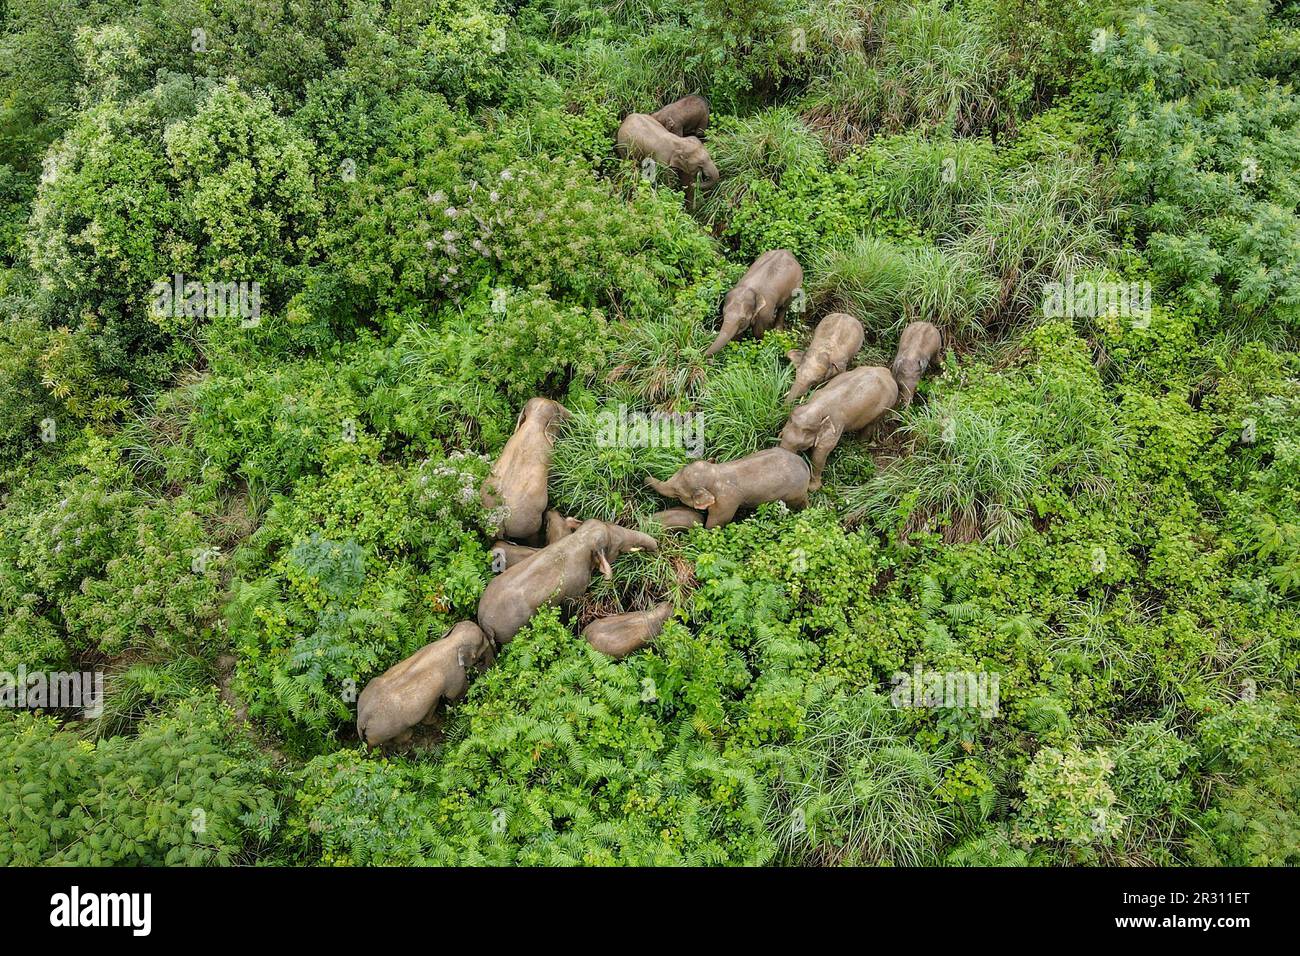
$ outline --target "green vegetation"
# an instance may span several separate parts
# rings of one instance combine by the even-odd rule
[[[0,672],[101,672],[103,711],[0,706],[0,864],[1300,865],[1300,93],[1300,5],[1290,0],[882,0],[620,3],[603,0],[340,0],[255,4],[174,0],[9,0],[0,14]],[[356,694],[375,676],[473,614],[493,567],[480,487],[526,399],[542,394],[572,410],[556,441],[549,500],[565,514],[638,525],[666,504],[643,485],[687,463],[685,448],[601,444],[602,415],[700,412],[705,453],[723,462],[773,445],[785,419],[790,350],[831,310],[851,311],[868,331],[859,364],[888,364],[906,322],[934,321],[946,345],[911,404],[876,435],[842,440],[807,511],[767,504],[725,527],[666,536],[659,554],[624,557],[568,617],[543,610],[432,728],[385,754],[362,749],[354,730]],[[645,182],[612,148],[619,117],[698,91],[713,107],[705,139],[723,179],[692,205],[680,189]],[[708,360],[722,296],[759,253],[780,246],[804,264],[807,311],[759,343],[747,334]],[[592,617],[669,600],[677,611],[653,645],[619,662],[595,653],[576,633]],[[993,701],[930,694],[927,675],[996,677]],[[1150,289],[1118,302],[1107,288]]]

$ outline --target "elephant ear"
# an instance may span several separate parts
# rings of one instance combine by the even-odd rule
[[[829,415],[824,417],[818,426],[817,433],[817,441],[820,445],[824,440],[829,441],[838,440],[840,431]]]
[[[613,570],[604,548],[598,548],[593,551],[593,561],[595,565],[606,578],[611,578],[613,575]]]
[[[716,500],[715,496],[705,488],[692,495],[691,506],[697,509],[706,510],[714,505]]]
[[[804,351],[791,349],[786,354],[787,359],[797,368],[802,363],[804,355]]]

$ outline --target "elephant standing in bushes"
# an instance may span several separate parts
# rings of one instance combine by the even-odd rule
[[[845,431],[862,432],[893,408],[898,398],[898,386],[889,370],[882,367],[860,367],[837,376],[813,394],[804,404],[794,408],[781,433],[780,448],[793,452],[812,448],[812,472],[810,490],[821,488],[821,475],[827,459]]]
[[[675,610],[670,601],[646,610],[607,616],[593,621],[582,631],[582,635],[596,651],[617,659],[625,657],[644,646],[658,636],[664,624]]]
[[[794,384],[785,398],[791,404],[811,389],[847,370],[863,343],[864,331],[861,322],[846,313],[832,313],[820,321],[807,351],[790,350],[786,355],[796,368]]]
[[[402,743],[411,738],[413,726],[421,722],[430,723],[442,701],[455,701],[464,697],[468,687],[470,668],[483,669],[494,661],[494,647],[476,623],[465,621],[457,624],[440,639],[429,644],[369,682],[357,701],[357,729],[359,738],[372,747],[392,741]]]
[[[548,502],[548,477],[558,425],[570,416],[568,410],[553,400],[534,397],[525,404],[517,419],[515,432],[508,441],[483,485],[481,496],[483,506],[489,510],[504,506],[506,514],[496,533],[503,537],[518,540],[535,539],[541,529]]]
[[[709,101],[701,95],[691,94],[663,107],[650,115],[669,132],[682,137],[691,137],[696,136],[707,128],[710,114]]]
[[[482,630],[498,644],[509,643],[541,606],[576,599],[584,593],[596,568],[608,577],[612,575],[611,561],[622,554],[640,550],[657,551],[658,545],[654,537],[599,520],[584,521],[571,535],[545,548],[494,578],[485,589],[479,602],[477,619]]]
[[[692,190],[698,177],[703,188],[712,189],[718,182],[720,174],[709,153],[698,138],[691,136],[679,136],[670,132],[648,114],[633,113],[628,115],[618,129],[616,140],[620,154],[638,161],[650,157],[659,166],[675,170],[681,186]]]
[[[770,448],[729,463],[718,464],[708,460],[689,463],[665,482],[648,477],[646,483],[662,496],[678,499],[695,509],[708,509],[706,528],[711,529],[730,522],[740,507],[754,507],[762,503],[780,500],[796,510],[807,505],[809,467],[800,456],[782,448]]]
[[[918,383],[931,362],[936,358],[942,346],[942,336],[938,328],[930,322],[910,322],[901,335],[898,350],[891,366],[892,373],[899,386],[899,403],[901,408],[909,407]]]
[[[714,341],[706,350],[706,356],[714,355],[739,334],[748,329],[752,329],[756,338],[761,340],[766,332],[775,327],[783,326],[785,316],[795,292],[802,287],[803,273],[801,265],[789,251],[779,249],[766,252],[759,256],[734,288],[728,292],[724,300],[721,327]]]

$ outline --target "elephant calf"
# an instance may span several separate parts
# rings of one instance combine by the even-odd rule
[[[816,326],[809,348],[805,351],[792,350],[786,354],[796,368],[794,383],[786,397],[786,402],[793,402],[815,387],[847,370],[865,340],[863,326],[857,319],[845,313],[831,313]]]
[[[619,127],[616,137],[617,146],[621,154],[638,161],[650,157],[660,166],[674,170],[681,186],[691,188],[699,177],[703,189],[711,189],[717,184],[720,174],[709,153],[698,138],[691,136],[679,136],[668,130],[648,114],[632,113],[627,116]]]
[[[647,478],[647,484],[663,496],[678,499],[693,508],[708,510],[705,527],[711,529],[730,522],[740,507],[753,507],[766,502],[781,500],[794,509],[806,507],[810,474],[808,466],[800,456],[783,448],[770,448],[729,463],[717,464],[708,460],[691,462],[666,481]]]
[[[376,746],[390,741],[403,742],[410,739],[413,727],[420,722],[430,723],[441,702],[458,700],[464,697],[468,687],[470,667],[481,669],[494,661],[493,645],[475,623],[466,621],[457,624],[440,639],[429,644],[369,682],[358,698],[357,734],[367,745]]]
[[[519,545],[507,541],[499,540],[494,542],[491,551],[493,563],[493,572],[498,573],[521,563],[539,552],[542,548]]]
[[[489,510],[504,506],[506,511],[497,533],[503,537],[519,540],[535,538],[541,529],[548,502],[547,486],[555,439],[559,424],[570,416],[568,410],[553,400],[534,397],[525,404],[517,419],[515,432],[506,444],[483,486],[481,497],[483,506]]]
[[[921,321],[909,323],[902,333],[897,353],[891,367],[891,371],[899,386],[900,407],[906,408],[910,405],[921,377],[938,354],[942,346],[942,336],[938,328],[932,323]]]
[[[863,431],[893,407],[898,397],[898,386],[889,370],[882,367],[860,367],[837,376],[813,394],[804,404],[794,408],[781,434],[780,447],[791,452],[812,448],[812,473],[809,488],[814,491],[821,487],[821,475],[828,456],[836,446],[845,431]]]
[[[607,616],[593,621],[582,631],[582,635],[597,651],[617,659],[625,657],[644,646],[658,636],[664,624],[674,611],[673,603],[665,602],[647,610]]]
[[[607,576],[612,575],[611,561],[624,553],[641,550],[656,551],[659,547],[654,538],[646,534],[593,519],[584,522],[571,534],[554,544],[549,545],[492,579],[484,591],[478,606],[477,622],[485,634],[498,644],[509,643],[541,606],[576,599],[584,593],[596,568]]]
[[[703,96],[693,94],[681,98],[649,115],[670,132],[681,137],[696,136],[707,128],[710,110],[709,101]]]
[[[767,331],[783,325],[785,316],[795,292],[802,286],[803,268],[789,251],[779,249],[762,253],[724,300],[721,327],[714,341],[706,350],[705,355],[714,355],[739,334],[748,329],[752,329],[756,338],[761,340]]]
[[[656,513],[650,519],[658,523],[666,530],[684,530],[703,523],[704,517],[701,512],[691,508],[679,507],[664,510]]]

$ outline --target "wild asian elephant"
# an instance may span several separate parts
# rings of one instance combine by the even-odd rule
[[[827,458],[845,431],[862,432],[893,408],[898,396],[898,386],[889,370],[882,367],[860,367],[837,376],[817,391],[803,404],[794,408],[781,433],[780,447],[791,452],[812,449],[812,473],[809,488],[814,491],[821,487],[821,477]]]
[[[646,483],[662,496],[678,499],[694,509],[708,509],[705,527],[711,529],[730,522],[740,507],[754,507],[762,503],[780,500],[795,509],[806,507],[810,473],[808,466],[799,455],[782,448],[770,448],[735,461],[719,464],[707,459],[688,464],[664,482],[648,476]]]
[[[681,98],[649,115],[674,135],[685,137],[696,136],[707,128],[709,119],[710,109],[709,101],[702,95],[692,94]]]
[[[665,602],[646,610],[606,616],[593,621],[582,630],[582,635],[596,650],[613,658],[622,659],[655,639],[674,610],[672,602]]]
[[[728,292],[724,300],[721,325],[715,340],[706,350],[705,355],[714,355],[739,334],[751,328],[756,338],[761,340],[767,331],[783,325],[785,316],[796,290],[802,287],[803,269],[790,251],[779,249],[768,251],[759,256],[733,289]]]
[[[481,496],[483,506],[489,510],[504,507],[506,511],[496,533],[500,536],[516,540],[535,539],[541,529],[548,502],[547,485],[554,444],[559,424],[570,416],[568,410],[553,400],[534,397],[525,404],[517,419],[515,432],[508,441],[483,485]]]
[[[410,739],[413,727],[420,722],[430,723],[442,701],[455,701],[464,697],[468,687],[470,669],[484,669],[494,661],[494,646],[475,622],[463,621],[451,628],[442,638],[429,644],[369,682],[357,701],[357,729],[359,738],[372,747],[392,741],[403,742]]]
[[[901,335],[898,350],[891,366],[892,373],[899,386],[899,407],[904,408],[909,406],[914,396],[917,385],[930,364],[937,356],[942,346],[942,336],[938,328],[931,323],[922,321],[909,323]]]
[[[616,142],[620,154],[638,161],[650,157],[658,166],[676,171],[680,187],[692,188],[698,178],[703,189],[713,189],[721,176],[707,150],[698,138],[691,136],[679,136],[669,131],[649,114],[632,113],[625,118],[617,131]]]
[[[498,644],[509,643],[541,606],[577,599],[587,590],[594,568],[608,576],[612,575],[611,562],[622,554],[640,550],[657,551],[658,545],[654,537],[599,520],[592,519],[584,522],[569,536],[540,550],[526,560],[492,579],[482,594],[478,608],[478,622],[483,631]]]
[[[806,351],[791,350],[786,355],[796,367],[794,383],[786,397],[786,402],[794,402],[812,389],[847,370],[865,340],[862,323],[846,313],[832,313],[821,320],[815,329],[811,343]]]
[[[683,530],[703,523],[705,516],[699,511],[692,508],[682,507],[675,507],[658,512],[651,516],[651,520],[659,524],[666,530]]]

